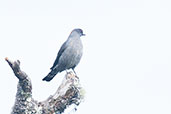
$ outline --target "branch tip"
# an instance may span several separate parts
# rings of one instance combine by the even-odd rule
[[[5,57],[5,60],[8,61],[8,57]]]

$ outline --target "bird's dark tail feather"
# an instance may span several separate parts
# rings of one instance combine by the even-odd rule
[[[51,71],[47,76],[42,79],[44,81],[49,81],[47,82],[51,81],[58,72],[54,70],[51,70]]]

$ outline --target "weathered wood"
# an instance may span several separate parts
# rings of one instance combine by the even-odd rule
[[[25,72],[23,72],[20,68],[20,62],[19,60],[15,61],[12,61],[7,58],[5,58],[9,65],[12,69],[16,77],[18,78],[19,82],[18,82],[16,98],[15,103],[12,110],[11,114],[61,114],[66,108],[72,104],[79,105],[83,99],[84,95],[83,96],[84,93],[82,88],[79,82],[79,80],[77,76],[74,73],[70,72],[66,74],[61,84],[57,90],[54,95],[52,95],[45,100],[40,102],[33,99],[32,96],[32,84],[30,79]]]

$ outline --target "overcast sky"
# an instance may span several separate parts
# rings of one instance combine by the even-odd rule
[[[42,78],[47,75],[56,57],[58,51],[60,47],[74,28],[82,28],[86,36],[81,38],[84,46],[84,52],[82,60],[75,70],[80,78],[82,85],[86,91],[86,96],[85,100],[78,108],[77,114],[163,114],[171,114],[171,37],[171,0],[83,0],[28,0],[0,0],[0,78],[1,76],[0,87],[1,92],[0,96],[0,105],[1,109],[0,113],[9,114],[14,103],[18,80],[14,75],[12,71],[4,59],[6,57],[13,60],[19,59],[21,62],[21,69],[27,73],[32,80],[33,88],[33,96],[37,101],[45,100],[49,95],[54,94],[65,74],[65,72],[60,73],[49,83],[42,81]]]

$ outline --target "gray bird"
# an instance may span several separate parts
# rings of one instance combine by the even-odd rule
[[[68,38],[63,44],[60,49],[58,53],[55,61],[52,67],[50,68],[51,70],[48,75],[45,78],[41,79],[44,81],[48,81],[52,80],[57,73],[71,68],[74,72],[75,73],[74,69],[78,64],[79,63],[82,56],[83,50],[83,46],[80,38],[81,36],[85,36],[85,34],[83,34],[83,30],[81,29],[74,29],[70,34]]]

